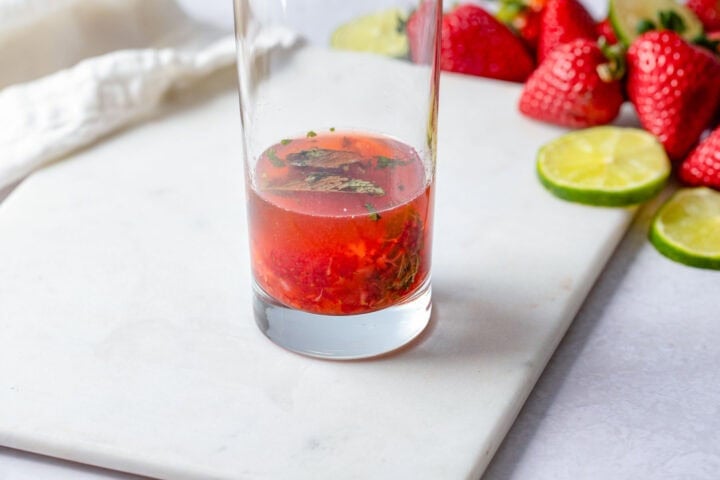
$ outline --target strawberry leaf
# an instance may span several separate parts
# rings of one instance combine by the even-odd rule
[[[605,37],[601,37],[598,41],[598,46],[605,57],[608,61],[597,66],[596,70],[601,79],[605,82],[610,82],[621,79],[626,74],[626,65],[625,58],[626,48],[620,43],[614,44],[610,44]]]
[[[656,26],[655,23],[648,19],[641,19],[636,26],[636,32],[640,35],[647,32],[652,30],[656,30]]]
[[[674,31],[681,34],[687,30],[685,22],[675,11],[671,10],[661,11],[660,10],[659,15],[660,23],[663,28]]]
[[[708,50],[713,53],[717,53],[720,45],[720,40],[710,39],[706,35],[702,35],[692,40],[692,43],[700,47]]]

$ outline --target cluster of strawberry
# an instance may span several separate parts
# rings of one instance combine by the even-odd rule
[[[388,215],[387,233],[390,237],[381,236],[376,240],[368,236],[359,239],[355,244],[348,246],[329,241],[327,247],[314,250],[281,247],[269,249],[259,245],[255,249],[254,268],[256,280],[266,292],[283,303],[308,312],[333,315],[358,314],[378,310],[400,302],[417,289],[428,276],[429,258],[422,257],[430,252],[425,246],[423,222],[412,207],[407,207],[407,211]],[[368,220],[356,219],[358,224]]]
[[[525,83],[518,106],[522,113],[534,119],[572,128],[581,128],[610,123],[617,117],[623,103],[629,100],[635,108],[640,124],[663,144],[670,158],[677,162],[680,179],[691,185],[704,185],[720,189],[720,128],[716,128],[701,144],[697,145],[703,134],[720,120],[720,6],[720,0],[689,0],[686,5],[696,14],[705,27],[706,34],[696,44],[683,38],[676,30],[682,29],[681,21],[669,14],[670,24],[656,26],[647,21],[646,30],[628,45],[618,41],[612,26],[607,19],[597,23],[578,0],[502,0],[500,10],[494,15],[474,4],[460,5],[445,13],[442,19],[441,64],[442,70]],[[422,18],[424,3],[408,20],[407,29],[412,57],[415,33]]]

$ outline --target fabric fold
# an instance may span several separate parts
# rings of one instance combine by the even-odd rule
[[[189,20],[171,0],[133,0],[126,2],[115,0],[40,0],[0,0],[0,11],[9,12],[12,6],[14,13],[6,17],[15,30],[14,37],[5,28],[4,21],[0,21],[0,51],[31,37],[34,30],[46,24],[48,16],[59,15],[70,38],[77,38],[79,28],[82,32],[84,42],[92,42],[96,36],[99,43],[119,45],[136,45],[140,40],[149,44],[144,48],[127,48],[84,58],[94,53],[97,47],[78,44],[75,51],[66,53],[66,59],[85,58],[73,66],[25,83],[17,83],[0,90],[0,189],[22,178],[40,166],[89,144],[101,137],[135,121],[157,108],[164,95],[176,85],[198,79],[235,62],[235,48],[233,35]],[[107,15],[117,11],[124,4],[122,19],[142,18],[143,23],[113,30],[112,41],[97,26],[90,28],[95,21],[107,21]],[[28,72],[32,72],[43,59],[29,56],[26,61]],[[170,23],[157,9],[162,5],[176,21]],[[42,41],[52,41],[45,37],[38,37]],[[61,32],[55,32],[51,36],[61,36]]]

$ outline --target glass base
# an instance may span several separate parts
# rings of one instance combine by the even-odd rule
[[[280,304],[270,297],[257,284],[254,289],[254,312],[257,325],[268,338],[281,347],[304,355],[321,358],[341,360],[369,358],[393,351],[409,343],[423,331],[429,322],[431,314],[431,287],[429,279],[404,303],[374,312],[364,314],[336,316],[315,314],[292,309]]]

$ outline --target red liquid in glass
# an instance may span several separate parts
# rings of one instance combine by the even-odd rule
[[[249,187],[249,213],[252,268],[256,282],[268,294],[284,305],[311,313],[335,315],[367,313],[396,304],[411,296],[426,279],[430,268],[432,209],[432,184],[427,177],[423,163],[414,149],[391,138],[352,133],[331,133],[283,141],[265,151],[258,160],[254,173],[255,183]]]

